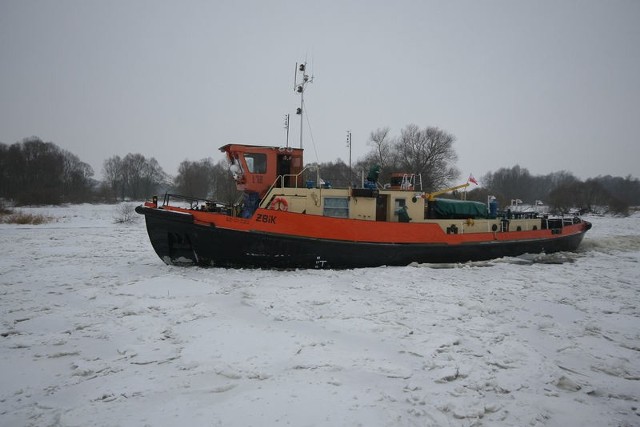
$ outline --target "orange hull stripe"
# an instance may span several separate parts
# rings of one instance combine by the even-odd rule
[[[247,232],[252,231],[309,238],[376,243],[396,243],[400,244],[413,243],[458,244],[497,241],[514,241],[565,236],[582,232],[583,224],[565,226],[561,234],[552,234],[551,230],[522,231],[518,232],[489,232],[454,234],[446,234],[438,224],[428,223],[406,223],[351,220],[263,209],[258,209],[250,219],[231,217],[223,214],[194,211],[173,208],[172,210],[187,212],[193,215],[195,223],[199,225],[214,225],[220,228]]]

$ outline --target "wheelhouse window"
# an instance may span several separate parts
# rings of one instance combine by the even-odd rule
[[[267,158],[266,154],[260,153],[245,153],[244,158],[249,172],[259,174],[265,174],[267,169]]]
[[[328,197],[324,199],[323,215],[326,216],[341,218],[349,218],[349,212],[348,199],[343,197],[337,198]]]

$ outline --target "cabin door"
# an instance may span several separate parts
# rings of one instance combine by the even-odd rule
[[[376,199],[376,221],[387,221],[388,201],[389,196],[385,194],[386,195],[378,195]]]
[[[291,174],[291,156],[286,154],[279,154],[277,157],[277,176],[285,176],[284,184],[285,187],[290,187],[292,178],[291,176],[286,176],[287,175]],[[279,185],[281,181],[277,184]]]

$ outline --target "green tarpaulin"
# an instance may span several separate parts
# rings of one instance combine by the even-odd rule
[[[488,214],[488,210],[486,204],[480,202],[470,201],[465,201],[450,199],[436,199],[428,203],[433,206],[433,211],[437,218],[463,219],[470,218],[487,218]]]

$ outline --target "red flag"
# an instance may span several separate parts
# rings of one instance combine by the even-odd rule
[[[472,174],[471,174],[468,179],[468,182],[471,182],[477,185],[478,185],[478,183],[476,179],[474,178]]]

